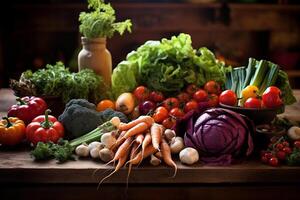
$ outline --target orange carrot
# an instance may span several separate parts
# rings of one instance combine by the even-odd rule
[[[136,155],[137,150],[139,145],[136,143],[135,142],[131,150],[130,155],[130,160],[132,160]],[[128,186],[129,178],[131,171],[132,167],[132,163],[130,163],[128,169],[127,180],[126,184],[127,182],[127,188]],[[126,165],[128,162],[124,165],[126,166]]]
[[[144,151],[146,147],[150,144],[152,140],[150,132],[147,132],[144,138],[142,145],[142,156],[144,153]]]
[[[160,151],[156,153],[155,156],[160,159],[162,159],[162,155],[161,151]]]
[[[100,186],[104,181],[105,180],[111,176],[119,170],[121,169],[121,168],[125,163],[128,157],[129,153],[129,151],[126,151],[124,155],[122,156],[124,157],[120,157],[118,161],[118,164],[116,166],[114,171],[102,179],[99,183],[97,189],[98,190]]]
[[[142,133],[148,129],[150,127],[146,124],[148,123],[142,122],[138,124],[127,131],[123,137],[126,139],[133,136],[138,134],[141,133]]]
[[[161,151],[163,158],[164,162],[168,165],[172,167],[174,167],[175,172],[174,173],[173,177],[175,177],[177,172],[177,166],[173,160],[172,160],[170,147],[169,146],[167,142],[166,142],[164,138],[161,143]]]
[[[156,151],[158,150],[154,148],[153,145],[148,145],[145,149],[143,153],[141,152],[138,153],[133,159],[129,161],[131,164],[136,165],[142,162],[142,160],[146,158],[154,153],[158,152]]]
[[[142,122],[143,122],[147,123],[149,127],[154,123],[154,119],[152,117],[148,116],[140,116],[140,117],[126,124],[127,123],[120,123],[119,128],[119,130],[124,131],[128,130],[141,123]]]
[[[115,161],[120,159],[120,158],[124,157],[124,156],[129,150],[130,146],[132,143],[133,138],[129,138],[127,139],[126,139],[124,143],[120,146],[116,152],[113,160]]]
[[[125,135],[126,131],[122,131],[119,136],[116,142],[110,149],[113,151],[115,151],[125,140],[125,138],[123,136]]]
[[[156,123],[154,123],[151,127],[150,132],[152,140],[153,147],[159,151],[160,151],[159,149],[159,145],[161,141],[162,135],[162,130],[161,125],[160,125]]]
[[[135,141],[140,145],[141,145],[144,139],[144,135],[142,133],[137,135],[136,134]]]

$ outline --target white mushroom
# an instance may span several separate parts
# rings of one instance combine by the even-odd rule
[[[296,126],[293,126],[289,128],[287,135],[288,135],[290,139],[295,140],[300,140],[300,127]]]
[[[161,162],[161,160],[155,156],[153,155],[151,155],[150,164],[154,166],[158,166]]]
[[[99,155],[100,159],[104,162],[108,162],[112,160],[114,156],[113,150],[112,152],[111,150],[107,148],[104,148],[99,151]]]
[[[99,148],[99,150],[104,148],[105,146],[103,143],[96,141],[93,142],[88,145],[89,152],[90,151],[95,148]]]
[[[170,129],[166,129],[164,132],[164,137],[168,140],[166,141],[171,141],[172,139],[172,138],[176,137],[176,135],[175,131]]]
[[[94,159],[95,159],[99,158],[99,154],[100,148],[98,147],[94,147],[96,148],[91,149],[89,153],[90,153],[90,156]]]
[[[171,153],[176,154],[177,154],[185,147],[184,144],[183,138],[179,137],[173,137],[170,143],[170,145]]]
[[[116,139],[111,132],[107,132],[109,133],[104,133],[101,138],[101,142],[105,145],[106,148],[110,148],[116,143]]]
[[[76,155],[78,155],[80,157],[88,157],[89,155],[89,150],[87,145],[85,144],[80,144],[82,145],[77,146],[75,150]]]
[[[186,147],[188,148],[183,149],[179,154],[180,161],[185,164],[191,165],[195,163],[199,160],[199,155],[196,149],[190,147]]]

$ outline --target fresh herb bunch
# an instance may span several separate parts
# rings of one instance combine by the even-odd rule
[[[102,77],[96,74],[90,69],[84,69],[77,73],[70,72],[68,68],[66,68],[62,62],[58,62],[54,65],[49,64],[43,69],[37,70],[35,73],[30,70],[25,71],[22,75],[22,78],[28,80],[35,85],[37,94],[38,95],[58,96],[62,97],[63,102],[67,103],[70,100],[76,98],[88,99],[96,104],[101,99],[105,97],[105,93],[104,90],[105,86]]]
[[[131,32],[131,28],[132,24],[130,19],[128,19],[122,22],[115,22],[116,18],[115,13],[115,11],[112,6],[108,3],[108,4],[104,3],[104,0],[88,0],[88,8],[93,10],[90,12],[81,12],[79,18],[80,23],[81,23],[79,27],[80,31],[85,37],[89,38],[106,37],[111,38],[117,30],[121,36],[126,30],[130,32]]]

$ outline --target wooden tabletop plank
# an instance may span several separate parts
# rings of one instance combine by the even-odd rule
[[[245,161],[242,163],[229,166],[204,166],[200,164],[189,166],[182,165],[179,161],[177,164],[179,169],[175,178],[170,178],[173,174],[174,170],[171,168],[163,165],[154,167],[146,164],[132,170],[129,182],[141,184],[150,183],[227,183],[285,183],[300,183],[300,167],[288,167],[290,166],[274,167],[264,165],[257,161]],[[63,164],[58,164],[54,161],[36,162],[29,156],[29,151],[23,150],[7,151],[1,152],[0,169],[0,183],[89,183],[96,183],[113,170],[113,166],[106,166],[102,163],[89,159],[70,161]],[[106,183],[125,183],[127,175],[127,168],[122,168],[121,170],[106,181]],[[94,175],[95,170],[99,170]]]

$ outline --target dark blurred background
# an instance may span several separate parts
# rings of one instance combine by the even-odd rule
[[[267,0],[263,1],[249,0],[222,1],[214,0],[157,0],[153,1],[137,0],[110,0],[116,10],[118,21],[129,17],[133,22],[133,32],[120,37],[116,35],[108,41],[108,48],[112,54],[114,67],[124,59],[129,52],[150,39],[159,39],[185,32],[192,36],[194,49],[205,45],[214,51],[220,59],[225,59],[227,63],[236,66],[245,65],[249,56],[261,59],[267,59],[277,63],[289,74],[292,87],[300,89],[300,2],[296,0]],[[27,69],[35,70],[43,67],[48,63],[54,63],[59,60],[64,61],[66,65],[73,70],[77,70],[77,53],[81,49],[78,18],[80,12],[87,9],[87,4],[85,0],[15,0],[0,6],[1,17],[0,40],[0,87],[8,87],[9,78],[18,78],[23,71]]]

